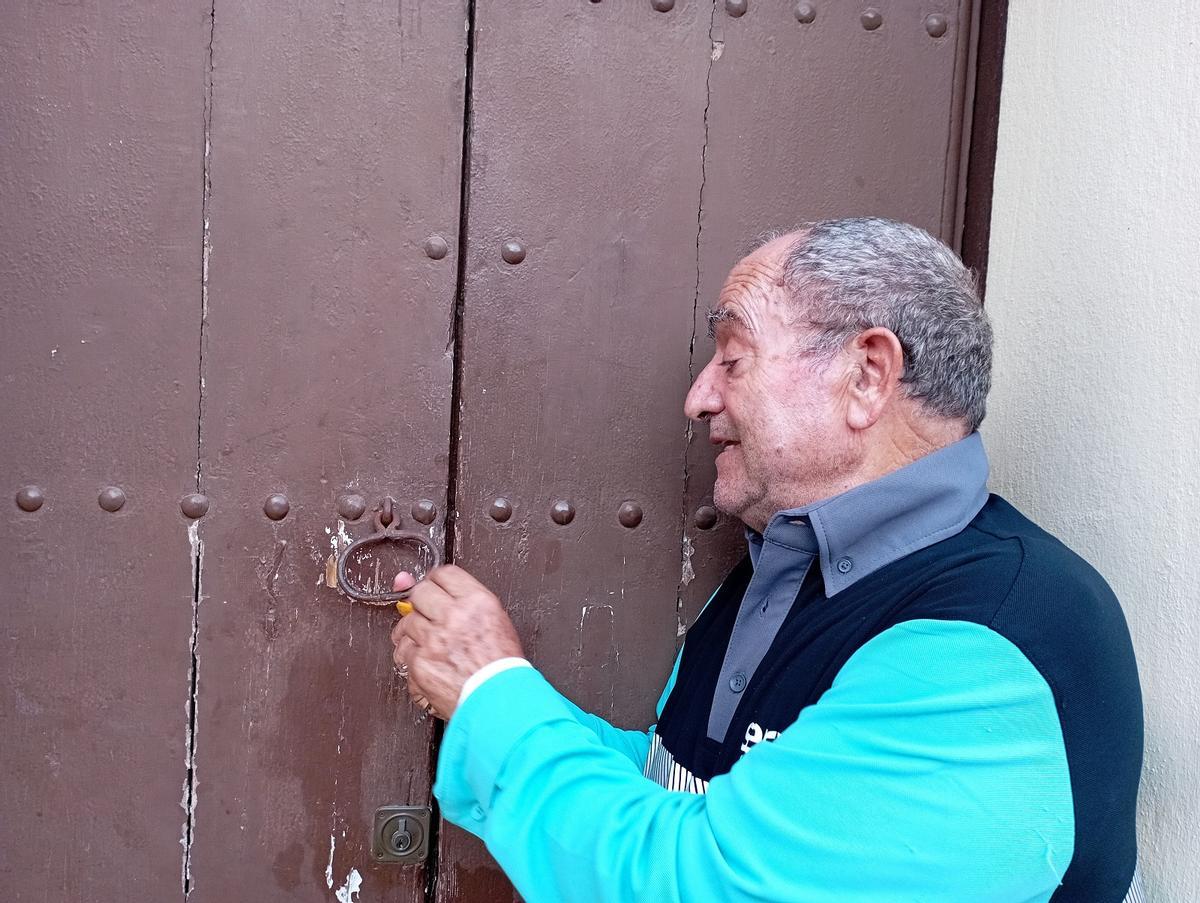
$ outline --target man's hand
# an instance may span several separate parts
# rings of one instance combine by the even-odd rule
[[[392,632],[393,660],[402,673],[407,673],[409,692],[414,700],[428,702],[439,717],[447,720],[454,712],[463,685],[470,676],[490,662],[507,657],[523,657],[524,653],[512,623],[495,595],[464,570],[452,564],[434,569],[414,588],[408,598],[415,610],[398,622]],[[402,571],[394,580],[393,587],[398,592],[414,585],[412,576]]]

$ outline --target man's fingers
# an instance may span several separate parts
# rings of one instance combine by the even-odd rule
[[[393,652],[393,661],[396,667],[403,674],[407,674],[410,658],[415,648],[415,644],[411,637],[404,635],[396,642]]]
[[[431,633],[435,629],[432,621],[419,612],[415,610],[412,614],[404,618],[401,623],[404,627],[404,636],[417,646],[426,645]]]
[[[408,571],[401,571],[394,577],[392,588],[394,592],[400,592],[409,589],[415,585],[417,581]]]
[[[486,587],[466,571],[454,565],[445,565],[431,571],[427,578],[427,582],[433,582],[451,596],[456,597],[481,590],[486,591]]]
[[[399,645],[403,642],[407,641],[418,646],[423,645],[424,638],[428,637],[433,626],[433,622],[415,609],[411,614],[400,619],[393,627],[391,637],[394,645]]]
[[[433,707],[428,698],[428,694],[417,684],[410,680],[408,686],[408,691],[413,704],[427,713],[433,712],[435,714]]]
[[[413,605],[414,613],[418,612],[430,620],[437,621],[441,612],[447,604],[452,604],[451,596],[439,585],[427,578],[414,587],[409,597],[409,601]],[[405,620],[413,616],[409,615]]]
[[[414,678],[410,677],[407,682],[407,690],[411,698],[415,700],[417,696],[425,696],[426,694]]]
[[[413,663],[414,653],[417,648],[426,645],[436,630],[436,625],[415,610],[413,613],[401,619],[392,630],[392,641],[394,645],[393,659],[399,669],[405,672]]]

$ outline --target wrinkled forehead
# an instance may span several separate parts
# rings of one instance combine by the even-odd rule
[[[786,251],[793,244],[784,237],[773,241],[743,258],[733,267],[708,317],[709,337],[718,338],[733,332],[761,332],[770,324],[784,324],[787,302],[783,267]]]

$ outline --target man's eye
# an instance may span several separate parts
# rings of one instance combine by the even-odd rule
[[[734,366],[741,358],[737,358],[727,359],[729,358],[720,360],[720,365],[727,369],[727,370],[731,370]]]

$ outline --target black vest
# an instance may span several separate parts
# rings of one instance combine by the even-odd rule
[[[1010,640],[1042,674],[1055,695],[1067,755],[1075,816],[1074,858],[1053,898],[1057,903],[1120,901],[1128,890],[1136,863],[1135,806],[1142,756],[1142,715],[1140,690],[1130,637],[1120,606],[1103,578],[1083,560],[994,494],[968,527],[959,534],[892,563],[826,599],[818,565],[811,566],[790,612],[742,696],[723,742],[707,738],[708,717],[718,677],[740,603],[753,571],[748,556],[735,567],[687,635],[676,681],[655,732],[678,765],[703,781],[727,772],[747,748],[792,725],[804,707],[817,702],[850,656],[873,637],[901,622],[918,619],[956,620],[983,624]]]

